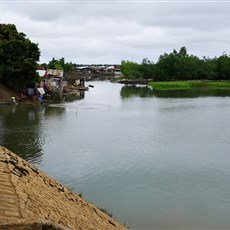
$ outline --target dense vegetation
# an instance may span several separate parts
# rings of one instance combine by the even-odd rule
[[[49,62],[47,66],[48,69],[53,69],[64,70],[64,72],[67,72],[75,69],[76,65],[76,64],[71,63],[73,62],[65,62],[65,60],[63,56],[61,59],[56,59],[54,58],[50,61]]]
[[[184,80],[230,80],[230,56],[224,53],[219,57],[211,58],[204,57],[201,59],[193,55],[189,55],[186,48],[182,47],[179,51],[174,50],[170,54],[165,53],[159,57],[158,61],[155,64],[146,58],[139,64],[135,62],[127,61],[122,60],[121,65],[121,70],[123,74],[126,78],[135,79],[152,79],[155,81],[161,81]]]
[[[36,73],[37,60],[39,62],[40,52],[37,44],[33,43],[28,39],[24,33],[18,32],[15,25],[9,24],[0,24],[0,81],[5,84],[15,88],[25,86],[29,84],[33,84],[39,81],[39,77]]]

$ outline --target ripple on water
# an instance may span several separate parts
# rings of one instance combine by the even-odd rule
[[[19,129],[23,129],[25,140],[30,141],[31,146],[23,147],[29,153],[36,153],[33,159],[38,160],[38,152],[46,154],[41,155],[43,171],[80,192],[97,205],[107,207],[112,210],[121,222],[130,222],[130,226],[137,229],[216,229],[220,228],[230,229],[229,212],[230,212],[229,179],[230,175],[229,158],[230,129],[228,128],[230,109],[229,98],[193,98],[173,99],[149,98],[145,100],[135,97],[125,100],[121,99],[119,92],[112,93],[111,88],[107,88],[106,94],[101,95],[106,87],[105,83],[97,83],[103,85],[96,96],[93,91],[83,100],[64,104],[50,105],[67,109],[65,114],[56,114],[63,119],[58,119],[52,114],[53,120],[46,116],[40,117],[45,121],[35,134],[37,140],[28,138],[32,133],[27,121],[23,125],[16,123]],[[6,122],[1,122],[8,127],[2,132],[3,139],[8,141],[13,134],[20,136],[20,131],[10,125],[14,122],[12,117],[7,117]],[[21,138],[19,143],[15,143],[19,138],[10,139],[18,148],[25,141]],[[79,110],[79,116],[72,115]]]

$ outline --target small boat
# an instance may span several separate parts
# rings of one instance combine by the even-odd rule
[[[94,85],[89,85],[89,87],[94,88]]]

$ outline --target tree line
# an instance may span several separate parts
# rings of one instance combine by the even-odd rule
[[[45,63],[41,65],[46,69],[53,69],[64,70],[62,71],[67,72],[75,69],[77,65],[77,64],[70,62],[66,62],[64,57],[63,57],[59,59],[51,58],[53,59],[49,61],[48,64]]]
[[[146,58],[144,58],[140,64],[135,62],[122,60],[121,65],[121,71],[123,75],[127,78],[132,79],[152,79],[156,81],[188,80],[230,80],[230,56],[225,53],[218,57],[212,58],[212,59],[207,57],[199,58],[193,55],[187,53],[186,47],[180,47],[182,48],[178,51],[174,49],[173,52],[160,55],[158,61],[155,63]]]
[[[129,61],[121,61],[121,71],[126,78],[135,79],[152,79],[158,81],[185,80],[230,80],[230,56],[224,53],[219,57],[212,58],[204,57],[201,59],[193,55],[188,54],[186,47],[182,47],[179,51],[174,50],[170,53],[165,53],[159,57],[158,61],[155,63],[146,58],[142,60],[141,64]],[[29,40],[24,33],[18,32],[16,26],[12,24],[0,24],[0,82],[15,88],[20,88],[35,84],[41,80],[36,72],[40,55],[40,51],[38,45]],[[53,58],[48,64],[43,64],[45,68],[58,69],[62,69],[66,72],[73,70],[77,65],[71,62],[66,62],[64,58],[58,59]]]

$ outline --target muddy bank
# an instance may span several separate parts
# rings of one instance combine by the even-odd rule
[[[11,101],[11,97],[14,97],[12,96],[16,97],[16,101],[17,100],[20,98],[20,94],[17,92],[9,88],[1,83],[0,84],[0,103],[7,103]]]

